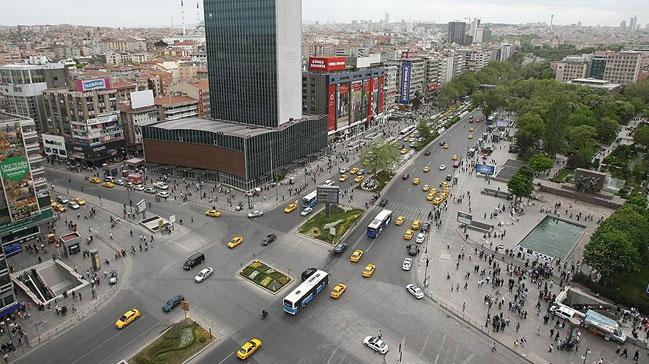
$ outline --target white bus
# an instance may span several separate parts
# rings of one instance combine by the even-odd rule
[[[304,196],[302,201],[302,205],[304,208],[309,207],[314,208],[318,201],[317,196],[317,190],[315,190],[310,193]]]
[[[368,226],[367,233],[368,238],[377,238],[381,233],[389,224],[391,220],[392,211],[388,210],[382,210]]]
[[[302,283],[284,298],[283,303],[283,311],[292,315],[296,315],[299,311],[307,306],[317,295],[323,291],[328,284],[329,278],[329,273],[321,270],[316,270],[307,280]]]
[[[416,126],[414,125],[412,125],[405,128],[400,131],[400,135],[406,135],[410,133],[415,130]]]

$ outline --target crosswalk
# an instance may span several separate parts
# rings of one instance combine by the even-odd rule
[[[393,212],[393,218],[396,218],[396,216],[404,216],[407,220],[422,219],[426,219],[429,211],[433,211],[436,207],[428,201],[426,205],[415,205],[400,201],[391,201],[389,205],[385,207]],[[425,202],[426,195],[424,192],[421,192],[421,197]]]

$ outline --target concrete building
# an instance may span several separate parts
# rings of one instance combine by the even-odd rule
[[[490,50],[479,48],[463,48],[456,51],[460,56],[460,60],[463,64],[461,73],[471,71],[478,71],[485,67],[488,63],[492,61],[492,51]]]
[[[622,85],[625,85],[637,82],[640,70],[642,53],[637,51],[621,51],[619,52],[607,52],[606,64],[603,79],[607,80],[613,83],[618,83]]]
[[[598,80],[603,80],[606,67],[607,57],[604,53],[604,55],[593,54],[590,60],[589,78],[600,79]]]
[[[567,81],[567,83],[578,85],[586,86],[590,87],[594,89],[602,90],[606,91],[610,93],[617,93],[621,90],[621,85],[619,84],[609,82],[609,81],[591,78],[578,78]]]
[[[390,110],[394,109],[397,105],[398,89],[398,67],[395,65],[389,65],[384,67],[385,69],[385,84],[384,86],[385,110]]]
[[[466,23],[457,21],[455,22],[448,22],[447,42],[450,44],[464,45],[466,40]]]
[[[555,79],[561,82],[567,82],[571,80],[576,79],[586,78],[588,75],[588,62],[583,57],[577,56],[571,56],[565,57],[562,61],[557,62],[556,67]]]
[[[181,82],[168,87],[168,93],[175,95],[183,95],[188,96],[198,101],[198,117],[208,117],[211,113],[209,86],[208,79],[195,82]]]
[[[0,236],[2,247],[0,254],[0,318],[15,311],[18,307],[13,284],[9,276],[9,269],[6,261],[7,257],[23,252],[25,244],[31,244],[39,235],[48,233],[47,224],[53,216],[50,197],[44,170],[44,159],[40,154],[39,139],[35,123],[32,119],[0,112],[0,141],[3,146],[0,151],[0,164],[2,184],[0,190]]]
[[[0,95],[5,99],[7,112],[33,119],[39,132],[43,132],[45,129],[44,125],[46,120],[46,116],[42,93],[45,89],[59,87],[66,87],[69,80],[69,75],[68,70],[64,65],[57,63],[48,63],[43,65],[20,64],[15,64],[0,66]]]
[[[155,99],[155,103],[158,113],[158,121],[176,120],[184,118],[197,117],[198,115],[198,100],[192,98],[187,96],[173,96],[163,96]]]
[[[63,88],[48,89],[43,92],[47,116],[46,129],[48,133],[64,137],[69,158],[74,159],[83,164],[96,166],[110,160],[118,160],[123,157],[125,146],[122,125],[117,107],[117,90],[110,89],[110,79],[93,79],[89,80],[77,80],[73,89]]]
[[[152,90],[140,91],[132,93],[130,97],[133,100],[127,104],[122,104],[118,106],[120,111],[120,118],[124,127],[124,135],[126,143],[126,148],[128,152],[134,155],[141,155],[143,149],[142,134],[142,127],[154,124],[158,122],[158,109],[155,104]]]
[[[426,59],[422,57],[411,57],[407,55],[403,55],[405,56],[395,62],[390,62],[389,64],[397,64],[397,84],[398,90],[397,99],[398,99],[397,103],[401,105],[410,105],[418,97],[425,97],[426,87]]]
[[[501,45],[500,52],[500,56],[499,60],[501,61],[505,61],[511,57],[512,53],[512,45],[508,43],[505,43]]]

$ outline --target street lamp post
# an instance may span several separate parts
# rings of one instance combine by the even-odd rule
[[[588,346],[586,350],[584,353],[581,357],[583,360],[583,364],[585,364],[587,359],[587,357],[590,352],[590,350]]]

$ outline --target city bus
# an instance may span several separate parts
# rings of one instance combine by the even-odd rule
[[[329,278],[329,273],[321,270],[316,270],[307,280],[302,283],[284,298],[283,303],[283,309],[287,314],[295,315],[308,305],[317,295],[323,291],[328,284]]]
[[[392,211],[388,210],[382,210],[374,219],[368,226],[367,233],[368,238],[377,238],[381,233],[389,224],[391,220]]]
[[[415,130],[416,126],[414,125],[412,125],[405,128],[400,131],[400,135],[406,135],[410,133]]]
[[[318,201],[317,196],[317,190],[315,190],[303,197],[302,204],[303,208],[309,207],[313,208],[317,205]]]

